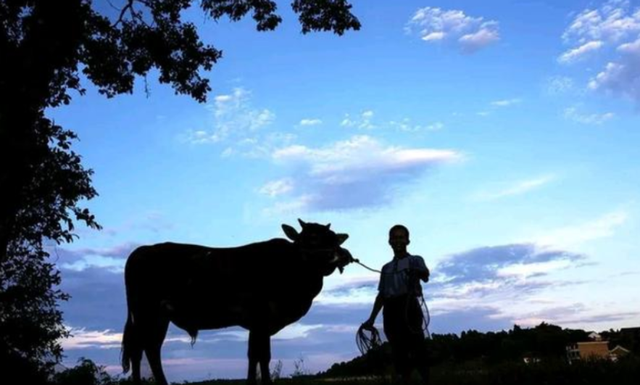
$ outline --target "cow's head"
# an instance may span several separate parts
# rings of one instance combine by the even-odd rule
[[[337,267],[342,273],[344,266],[353,261],[349,251],[339,246],[348,238],[348,234],[338,234],[330,229],[330,224],[324,225],[313,223],[306,223],[298,218],[302,230],[299,234],[296,229],[283,223],[282,227],[287,237],[295,243],[299,248],[301,252],[301,256],[305,262],[316,268],[324,275],[330,275]]]

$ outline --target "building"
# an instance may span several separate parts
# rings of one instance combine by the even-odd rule
[[[616,361],[622,357],[626,356],[631,352],[618,344],[616,347],[610,350],[610,358],[612,361]]]
[[[567,347],[567,357],[570,362],[577,360],[584,359],[609,359],[610,357],[608,345],[608,341],[590,341],[588,342],[578,342],[577,344],[573,345]]]
[[[567,359],[571,362],[583,359],[607,359],[615,361],[631,352],[629,350],[619,345],[612,349],[608,349],[608,341],[590,341],[588,342],[580,342],[574,345],[567,346],[566,350],[567,352]]]

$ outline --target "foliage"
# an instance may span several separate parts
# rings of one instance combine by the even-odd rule
[[[114,379],[106,372],[104,367],[97,365],[91,360],[84,358],[80,358],[78,361],[78,365],[56,374],[53,377],[53,383],[56,385],[110,385],[114,383]]]
[[[566,355],[566,346],[576,342],[588,340],[588,333],[582,330],[563,329],[559,326],[543,323],[533,328],[525,329],[515,325],[512,330],[507,331],[482,333],[474,330],[464,331],[459,336],[455,334],[432,334],[432,339],[424,341],[428,346],[432,365],[445,364],[459,365],[465,363],[478,362],[482,365],[492,365],[508,362],[521,362],[525,356],[549,359],[563,359]],[[379,373],[383,367],[391,362],[390,346],[384,342],[379,350],[373,350],[346,363],[337,363],[320,375],[328,377],[359,376],[369,374],[376,374],[375,367]]]

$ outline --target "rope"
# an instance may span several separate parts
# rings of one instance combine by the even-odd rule
[[[363,326],[365,325],[361,325],[358,330],[356,336],[356,344],[358,348],[362,355],[364,355],[373,349],[381,346],[381,339],[378,331],[374,326],[368,327]]]
[[[357,259],[353,259],[353,263],[354,262],[360,265],[366,269],[371,271],[374,272],[381,274],[382,272],[378,270],[371,268],[362,263]]]

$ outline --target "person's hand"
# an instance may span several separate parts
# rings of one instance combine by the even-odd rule
[[[367,329],[372,329],[374,326],[374,321],[370,319],[366,320],[361,326],[362,328]]]

